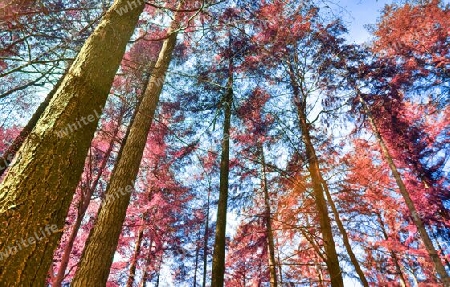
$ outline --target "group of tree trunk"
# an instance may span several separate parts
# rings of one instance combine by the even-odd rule
[[[426,51],[409,47],[409,40],[401,39],[393,53],[388,46],[393,40],[381,33],[372,50],[346,43],[342,36],[345,29],[338,19],[321,19],[319,3],[299,1],[264,3],[243,2],[230,7],[228,1],[165,1],[163,5],[141,1],[115,0],[98,23],[60,79],[33,113],[27,124],[3,152],[0,189],[0,286],[46,285],[105,286],[118,266],[117,285],[142,286],[154,279],[159,284],[165,257],[178,261],[174,278],[186,278],[192,268],[194,287],[201,281],[203,286],[260,286],[265,282],[275,287],[296,282],[321,286],[343,287],[346,277],[356,278],[364,286],[399,283],[403,286],[413,286],[411,280],[450,286],[448,248],[441,245],[449,238],[448,193],[445,166],[448,159],[448,101],[441,101],[437,109],[429,102],[424,105],[437,114],[435,128],[419,133],[414,128],[427,125],[418,119],[422,109],[409,120],[407,114],[421,99],[415,92],[448,89],[448,75],[441,69],[448,64],[448,40],[441,38],[442,29],[449,28],[448,8],[438,1],[388,7],[378,27],[381,32],[386,22],[400,23],[421,34],[425,28],[395,21],[421,8],[423,20],[436,30]],[[359,159],[344,149],[355,149],[371,133],[376,138],[366,152],[376,154],[364,168],[376,167],[385,186],[374,187],[368,179],[375,175],[354,170],[366,157]],[[36,9],[48,14],[41,4],[15,1],[4,14],[3,24],[13,29],[21,29],[18,15],[28,16]],[[343,113],[349,113],[354,130],[347,138],[362,136],[353,142],[335,144],[337,131],[329,135],[326,127],[338,125]],[[98,116],[101,110],[103,117],[115,119],[100,157],[92,156],[92,149],[106,123]],[[245,215],[236,230],[227,230],[230,205]],[[171,23],[166,30],[145,31],[144,23],[162,17]],[[221,123],[220,145],[212,146],[202,129],[215,134],[216,121]],[[217,204],[213,250],[210,257],[211,211],[216,198]],[[70,260],[81,237],[84,244],[73,265]],[[196,179],[198,167],[188,170],[195,157],[204,171]],[[25,86],[5,92],[6,97],[39,82],[40,78]],[[11,46],[0,53],[5,58],[20,52]],[[380,207],[379,202],[399,204],[404,209],[392,212],[393,206]],[[359,230],[351,221],[373,221]],[[396,251],[421,260],[412,264]],[[108,113],[108,102],[119,113],[114,117]],[[201,181],[208,177],[207,192],[202,192]],[[167,87],[171,92],[161,104],[160,98]],[[438,79],[428,87],[419,86],[432,78]],[[427,14],[429,9],[441,17],[434,20]],[[130,102],[118,108],[113,106],[121,100]],[[186,255],[186,246],[193,249],[194,255]],[[188,75],[192,65],[198,75]],[[204,124],[208,114],[214,114],[209,123]],[[171,75],[171,64],[180,69]],[[375,232],[370,230],[371,223],[380,228]],[[246,199],[243,190],[251,194],[251,201]],[[379,258],[389,258],[385,267]],[[202,263],[202,280],[197,271]],[[210,179],[217,175],[217,187]],[[433,212],[421,212],[429,205]],[[235,233],[230,244],[226,236]],[[92,205],[97,208],[91,219]],[[129,258],[123,263],[118,256]]]

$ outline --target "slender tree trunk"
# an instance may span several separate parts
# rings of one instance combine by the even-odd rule
[[[323,187],[328,201],[330,205],[338,227],[340,232],[342,236],[344,245],[352,263],[364,287],[369,287],[369,284],[353,251],[349,240],[348,235],[342,222],[340,218],[339,213],[329,191],[328,186],[325,180],[321,177]]]
[[[124,112],[120,115],[119,122],[114,130],[107,150],[106,150],[99,168],[99,171],[91,185],[84,191],[82,190],[82,194],[80,200],[78,208],[78,212],[76,220],[72,228],[62,255],[60,265],[57,274],[53,279],[53,283],[52,287],[60,287],[65,277],[65,273],[70,259],[70,255],[78,232],[89,205],[91,201],[91,198],[98,185],[98,184],[105,169],[110,156],[113,150],[115,141],[116,141],[120,128]]]
[[[60,86],[34,128],[17,152],[16,161],[11,167],[0,187],[0,221],[3,227],[0,236],[0,254],[4,260],[0,260],[0,286],[27,286],[44,284],[49,269],[52,262],[53,253],[61,236],[68,210],[81,175],[88,150],[99,120],[97,114],[104,106],[113,80],[120,63],[126,47],[145,4],[141,2],[127,13],[120,16],[116,11],[129,5],[128,0],[116,0],[91,36],[86,41]],[[61,134],[65,129],[66,135]]]
[[[177,21],[174,21],[168,32],[168,37],[164,42],[150,80],[138,109],[136,116],[131,126],[130,133],[124,144],[123,152],[119,158],[106,191],[107,198],[103,203],[95,225],[90,234],[84,250],[79,268],[76,273],[72,283],[73,287],[94,286],[105,286],[120,235],[133,188],[135,179],[137,175],[148,135],[162,89],[165,77],[176,42],[177,34]]]
[[[227,206],[228,192],[229,170],[229,147],[230,143],[229,139],[231,120],[231,108],[233,100],[233,62],[231,56],[229,59],[229,65],[227,89],[223,102],[224,110],[224,117],[223,134],[220,169],[220,188],[217,217],[212,269],[212,287],[222,287],[224,284],[225,262],[226,228]]]
[[[282,267],[280,256],[280,252],[278,247],[277,250],[277,256],[278,266],[279,280],[280,286],[283,286],[283,282]],[[279,246],[278,238],[276,238],[277,243],[276,246]]]
[[[27,124],[21,131],[17,137],[15,138],[13,142],[3,154],[0,158],[0,178],[4,173],[8,167],[11,163],[17,152],[27,137],[31,132],[35,126],[41,116],[49,104],[54,95],[58,89],[67,73],[67,70],[59,80],[43,101],[38,107],[35,112],[30,119]]]
[[[201,239],[201,228],[199,228],[197,240],[195,258],[194,275],[193,279],[194,283],[194,287],[198,286],[197,285],[197,278],[199,261],[201,245],[197,243],[199,243]]]
[[[202,287],[206,287],[207,264],[208,254],[207,256],[208,250],[209,230],[209,217],[210,203],[211,187],[211,183],[209,179],[208,195],[207,198],[207,202],[206,219],[204,233],[203,257],[203,270]]]
[[[322,189],[320,171],[318,160],[310,138],[308,125],[304,113],[300,112],[300,122],[302,133],[302,138],[306,148],[306,153],[309,166],[309,170],[312,182],[316,206],[318,210],[319,220],[326,256],[326,263],[330,276],[332,287],[344,287],[341,271],[333,237],[330,219],[328,213],[327,206]]]
[[[399,276],[400,281],[400,285],[403,287],[406,287],[406,281],[403,274],[397,255],[391,249],[390,252],[391,258],[392,258],[396,268],[396,270]],[[383,235],[385,240],[388,240],[389,238],[380,213],[376,213],[378,221],[382,230]]]
[[[401,194],[411,215],[411,217],[418,230],[427,251],[434,265],[435,269],[445,287],[450,286],[450,279],[440,258],[427,232],[423,222],[415,207],[414,203],[409,194],[399,172],[379,131],[376,125],[372,115],[367,105],[362,96],[358,97],[368,118],[369,123],[379,143],[383,155],[388,163],[389,166],[398,186]]]
[[[143,275],[140,282],[138,286],[140,287],[144,287],[146,282],[149,280],[149,276],[148,267],[149,267],[151,263],[152,251],[151,251],[153,243],[153,240],[150,239],[149,248],[147,258],[144,266]]]
[[[307,121],[306,110],[306,95],[303,94],[303,87],[300,89],[296,82],[292,64],[289,62],[289,73],[294,94],[294,101],[297,108],[298,118],[302,136],[302,140],[305,146],[309,172],[310,174],[313,187],[313,192],[318,214],[320,227],[326,255],[326,260],[325,260],[330,277],[332,287],[344,287],[343,283],[342,272],[340,268],[334,240],[326,202],[322,185],[319,162],[310,135],[310,126]]]
[[[432,234],[433,238],[436,243],[438,247],[440,252],[444,255],[444,260],[446,267],[450,269],[450,262],[445,255],[445,250],[441,244],[439,239],[435,233],[433,232]]]
[[[262,168],[262,183],[261,183],[264,194],[265,208],[265,216],[268,246],[269,262],[270,284],[271,287],[278,287],[277,277],[275,256],[274,237],[272,227],[272,220],[271,216],[272,216],[270,203],[270,199],[267,182],[266,173],[266,164],[265,160],[264,149],[262,145],[258,148],[260,149]]]
[[[319,286],[324,286],[323,282],[324,282],[323,270],[322,270],[321,266],[321,262],[320,262],[318,257],[321,257],[316,253],[315,255],[316,261],[319,264],[316,264],[316,268],[318,275]]]
[[[135,279],[135,278],[137,259],[140,253],[142,240],[145,227],[144,221],[143,223],[142,221],[142,225],[139,230],[137,240],[136,238],[134,253],[130,263],[129,274],[126,285],[126,287],[132,287]]]
[[[160,276],[162,264],[163,258],[163,254],[162,252],[161,256],[157,272],[157,279],[155,287],[159,287],[160,280]]]

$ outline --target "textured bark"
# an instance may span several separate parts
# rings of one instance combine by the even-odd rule
[[[143,98],[132,124],[129,135],[124,144],[122,153],[119,158],[106,191],[107,198],[103,203],[95,225],[90,234],[85,247],[79,267],[72,283],[73,287],[94,286],[105,286],[122,227],[130,200],[135,179],[137,175],[150,128],[155,113],[166,74],[176,42],[177,35],[176,28],[176,21],[168,32],[168,37],[164,42],[150,80],[145,90]]]
[[[31,133],[18,151],[15,162],[10,168],[0,188],[0,223],[2,227],[0,235],[0,251],[3,258],[0,262],[0,286],[30,286],[43,285],[52,261],[53,253],[61,236],[66,216],[83,168],[86,156],[98,122],[98,114],[104,105],[127,44],[145,4],[144,3],[120,17],[116,11],[129,3],[125,0],[117,0],[105,15],[96,29],[83,46],[60,86]],[[47,230],[53,225],[55,232],[45,232],[46,236],[38,235],[47,225]],[[70,127],[76,127],[65,136],[61,137],[59,132]],[[34,238],[34,244],[25,244],[30,238]],[[86,124],[80,124],[84,120]]]
[[[266,174],[266,165],[263,146],[260,146],[261,160],[262,169],[261,174],[262,172],[262,188],[264,193],[265,211],[265,216],[268,246],[270,282],[270,287],[278,287],[277,277],[275,256],[275,252],[274,237],[272,227],[272,218],[270,202],[270,198],[269,194],[268,189]]]
[[[11,163],[17,152],[27,137],[31,132],[49,104],[51,100],[61,84],[67,72],[59,79],[59,80],[44,100],[38,107],[35,112],[30,119],[27,124],[21,131],[17,137],[15,138],[13,142],[3,154],[0,158],[0,178],[4,174],[8,167]]]
[[[349,240],[348,235],[342,222],[340,218],[339,213],[329,191],[326,181],[322,177],[322,183],[328,202],[329,203],[335,219],[343,240],[344,245],[352,263],[364,287],[369,287],[369,284],[365,275],[361,268],[361,267],[353,251]]]
[[[215,237],[212,268],[212,287],[222,287],[224,284],[225,262],[226,231],[227,209],[229,178],[229,148],[230,144],[229,137],[231,121],[231,108],[233,100],[233,62],[231,58],[229,60],[229,72],[228,77],[227,90],[223,100],[224,114],[223,135],[221,156],[220,171],[220,185]]]
[[[66,270],[70,259],[70,256],[76,237],[81,226],[82,221],[86,213],[88,207],[91,201],[92,196],[97,187],[114,147],[114,144],[117,139],[118,134],[120,130],[121,122],[121,118],[119,122],[113,132],[108,148],[105,153],[99,168],[99,171],[91,185],[84,191],[82,191],[82,195],[79,203],[77,217],[75,222],[72,227],[71,232],[67,240],[66,246],[64,248],[63,253],[58,271],[56,275],[53,279],[53,283],[52,287],[60,287],[65,277]],[[122,119],[124,110],[121,116]]]
[[[416,226],[427,251],[433,263],[434,267],[444,286],[450,286],[450,279],[440,258],[434,246],[430,237],[427,232],[424,224],[419,214],[418,213],[413,201],[410,196],[408,191],[388,149],[377,127],[367,104],[361,96],[358,97],[363,107],[364,113],[368,116],[368,121],[380,146],[382,153],[390,168],[401,194],[411,215],[412,221]]]
[[[331,285],[334,287],[343,287],[343,280],[332,232],[331,222],[329,216],[326,202],[322,185],[322,178],[319,163],[314,146],[311,140],[310,131],[309,132],[310,126],[307,121],[306,110],[306,99],[307,95],[302,94],[304,89],[300,89],[296,82],[292,64],[289,62],[289,74],[294,95],[294,101],[296,105],[302,140],[305,146],[309,172],[310,174],[313,188],[313,192],[317,209],[319,220],[320,229],[322,233],[322,238],[326,255],[325,257],[325,261],[331,281]]]

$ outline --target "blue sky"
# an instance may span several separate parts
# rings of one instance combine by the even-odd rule
[[[348,38],[351,43],[362,43],[370,39],[370,34],[364,27],[365,24],[375,24],[384,6],[393,2],[394,1],[388,0],[340,0],[337,4],[348,12],[343,15],[344,21],[348,24],[349,34]]]

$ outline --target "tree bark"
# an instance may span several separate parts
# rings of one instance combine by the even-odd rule
[[[288,62],[289,74],[294,95],[294,102],[296,106],[301,133],[302,140],[305,146],[309,172],[310,174],[313,187],[313,192],[318,213],[320,227],[326,255],[325,260],[330,277],[332,287],[344,287],[343,283],[342,272],[339,265],[339,261],[336,250],[335,243],[332,232],[331,223],[329,216],[326,202],[322,185],[320,168],[319,163],[314,146],[311,140],[310,131],[309,132],[310,126],[307,121],[306,110],[306,99],[307,95],[303,94],[303,88],[300,90],[296,82],[292,64]]]
[[[133,188],[135,179],[137,175],[150,128],[157,106],[165,77],[176,42],[177,34],[177,24],[175,20],[168,32],[168,37],[164,42],[150,80],[130,130],[130,133],[124,144],[123,151],[112,174],[106,193],[107,198],[103,203],[95,226],[91,231],[84,250],[79,268],[76,273],[72,283],[73,287],[94,286],[105,286],[123,224]]]
[[[231,108],[233,100],[233,61],[231,57],[229,59],[229,66],[227,88],[223,101],[224,115],[223,134],[220,169],[220,187],[215,236],[212,269],[212,287],[222,287],[224,284],[225,262],[226,230],[227,208],[229,172],[229,152],[230,144],[229,137],[231,122]]]
[[[401,194],[411,215],[412,220],[418,230],[427,251],[434,265],[434,267],[445,287],[450,286],[450,279],[440,258],[433,244],[431,239],[426,230],[423,221],[418,213],[413,201],[411,198],[407,189],[388,149],[376,125],[373,117],[369,109],[367,104],[360,94],[358,95],[364,111],[368,118],[368,121],[380,146],[382,153],[388,164],[399,188]]]
[[[70,259],[70,255],[78,232],[89,205],[91,201],[92,196],[97,187],[114,147],[114,143],[117,139],[118,134],[120,130],[121,123],[121,119],[119,119],[119,122],[113,132],[108,148],[105,152],[104,156],[100,165],[98,174],[97,174],[95,179],[89,187],[84,191],[82,191],[82,195],[79,202],[77,218],[73,226],[62,255],[60,265],[57,274],[54,278],[52,287],[60,287],[65,277],[65,273]],[[122,113],[121,117],[124,115]]]
[[[3,227],[0,236],[0,254],[3,258],[0,262],[0,286],[27,286],[44,284],[49,269],[52,262],[53,253],[61,236],[68,210],[81,175],[88,150],[99,120],[98,114],[104,105],[127,44],[145,4],[144,1],[122,16],[118,15],[117,10],[129,5],[128,0],[116,0],[101,21],[99,25],[83,46],[67,74],[33,130],[19,149],[15,162],[11,167],[0,187],[0,222]],[[64,137],[60,131],[71,128]]]
[[[276,266],[275,254],[274,237],[272,227],[272,216],[271,212],[270,199],[267,182],[266,171],[266,164],[265,160],[264,149],[261,144],[260,149],[261,158],[262,178],[262,188],[264,193],[265,211],[265,216],[268,246],[269,262],[270,284],[271,287],[278,287],[277,277]]]

